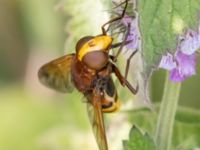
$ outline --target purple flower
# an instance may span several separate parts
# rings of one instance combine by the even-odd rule
[[[170,74],[170,80],[174,81],[175,82],[179,82],[183,81],[189,77],[196,74],[196,69],[195,71],[196,63],[196,54],[194,53],[190,55],[185,55],[187,54],[182,53],[182,51],[177,51],[176,56],[177,66],[175,68],[171,69]]]
[[[189,55],[193,54],[196,50],[200,48],[200,36],[199,32],[200,31],[196,32],[192,30],[188,30],[188,32],[186,34],[185,38],[182,39],[180,44],[180,48],[183,53]]]
[[[182,39],[180,43],[177,47],[177,50],[175,54],[173,55],[169,53],[168,52],[166,56],[162,56],[161,63],[160,61],[159,67],[170,71],[170,80],[176,82],[181,82],[188,78],[189,77],[196,74],[196,52],[200,47],[200,36],[199,31],[197,32],[195,32],[191,30],[189,30],[186,35],[185,38]]]
[[[131,41],[132,39],[132,42],[131,42],[125,46],[129,49],[138,49],[139,45],[139,38],[140,40],[139,36],[139,32],[137,22],[137,18],[134,18],[134,19],[126,15],[125,15],[123,19],[122,17],[122,22],[127,28],[129,24],[130,25],[130,29],[127,39],[127,41]]]
[[[127,15],[125,15],[122,19],[122,23],[126,26],[128,26],[128,24],[131,24],[133,20],[133,18],[132,18]]]
[[[161,61],[159,65],[159,68],[162,68],[168,70],[172,70],[172,69],[176,68],[177,64],[175,60],[175,58],[172,54],[168,53],[167,54],[167,55],[162,57]]]

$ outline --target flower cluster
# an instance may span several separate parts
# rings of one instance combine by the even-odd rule
[[[199,30],[195,31],[190,29],[186,32],[184,36],[180,36],[179,39],[179,43],[177,46],[176,51],[174,54],[168,53],[164,56],[162,56],[159,66],[159,68],[162,68],[170,71],[170,80],[176,82],[181,82],[188,78],[189,77],[196,74],[196,60],[197,50],[200,49],[200,27]],[[125,46],[129,49],[138,49],[139,47],[139,43],[140,39],[138,26],[137,22],[137,18],[133,18],[127,15],[126,15],[122,18],[121,22],[126,28],[130,27],[130,30],[127,39],[127,41],[131,41],[130,43]]]
[[[129,4],[132,5],[133,7],[133,3],[135,2],[130,1],[130,4],[129,1],[124,1],[120,3],[119,2],[118,0],[112,0],[112,2],[115,6],[114,11],[115,14],[118,14],[118,17],[122,17],[121,16],[124,10],[125,12],[125,14],[124,15],[116,25],[117,32],[116,33],[123,33],[123,35],[127,33],[128,31],[128,35],[126,41],[132,41],[127,44],[126,43],[126,48],[129,49],[135,50],[139,48],[140,38],[138,23],[138,19],[137,14],[136,12],[129,9]],[[129,50],[125,51],[128,52],[128,51]],[[132,9],[132,7],[130,8]],[[114,27],[113,29],[115,29]],[[112,32],[114,33],[116,32]]]
[[[159,67],[170,71],[170,80],[175,82],[179,82],[183,81],[189,77],[196,74],[196,52],[200,47],[200,30],[199,30],[196,32],[192,30],[188,30],[185,36],[184,37],[180,37],[180,42],[177,47],[175,54],[172,54],[168,53],[164,56],[162,56],[161,63],[160,61]]]

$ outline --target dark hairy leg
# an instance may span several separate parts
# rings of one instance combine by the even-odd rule
[[[125,14],[128,3],[128,0],[126,0],[120,4],[118,5],[121,5],[125,3],[125,6],[123,10],[121,15],[115,18],[114,18],[103,24],[101,28],[102,28],[102,31],[103,35],[106,35],[109,28],[108,26],[108,29],[105,29],[105,26],[110,24],[123,18]]]

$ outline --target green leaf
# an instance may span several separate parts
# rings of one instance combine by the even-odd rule
[[[145,79],[149,78],[150,74],[151,74],[153,69],[158,65],[162,55],[169,51],[173,53],[175,52],[177,40],[177,36],[181,34],[185,29],[197,26],[198,20],[198,13],[200,9],[200,0],[144,0],[138,0],[139,23],[142,39],[142,54],[144,62],[144,70],[143,75]]]
[[[129,140],[125,140],[123,141],[124,149],[125,150],[155,150],[156,148],[153,140],[147,133],[143,134],[141,132],[136,126],[133,126],[129,134]]]
[[[173,147],[177,150],[191,150],[196,147],[200,147],[200,122],[199,117],[200,119],[200,111],[191,108],[179,106],[176,114],[175,121],[173,137]],[[148,109],[142,108],[130,111],[126,111],[127,115],[129,116],[129,120],[131,124],[135,124],[140,127],[144,129],[149,132],[152,136],[155,130],[155,125],[157,117],[157,113],[159,110],[159,105],[156,105],[155,110],[156,111],[151,111]]]

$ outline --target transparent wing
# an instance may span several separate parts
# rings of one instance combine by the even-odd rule
[[[73,89],[73,85],[71,81],[71,65],[74,58],[75,54],[69,54],[54,60],[44,65],[39,69],[38,76],[41,83],[50,88],[56,90],[60,92],[71,92]]]
[[[101,98],[100,94],[98,94],[94,93],[93,95],[89,97],[89,101],[87,106],[88,114],[93,130],[95,136],[99,149],[100,150],[108,150],[107,140],[105,130],[103,117],[101,105]]]

